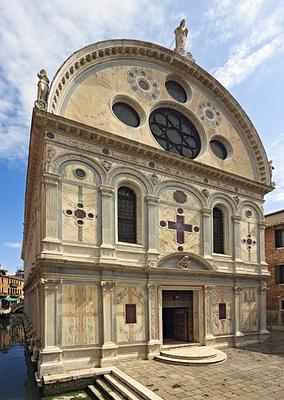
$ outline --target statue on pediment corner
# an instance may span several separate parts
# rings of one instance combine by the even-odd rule
[[[46,110],[47,108],[47,101],[49,90],[49,79],[48,79],[46,71],[43,69],[41,69],[37,76],[39,79],[37,85],[37,99],[35,103],[35,107],[41,110]]]

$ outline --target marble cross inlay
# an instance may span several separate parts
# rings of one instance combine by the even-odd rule
[[[81,202],[77,204],[77,208],[74,210],[70,209],[66,209],[65,212],[66,215],[72,217],[70,216],[74,216],[76,219],[77,224],[80,226],[84,224],[84,223],[83,219],[86,218],[90,219],[94,219],[95,216],[93,212],[88,212],[84,210],[84,206]]]
[[[250,251],[252,247],[252,246],[256,245],[256,241],[252,239],[251,234],[249,234],[248,233],[247,238],[243,239],[242,242],[247,245],[248,250]]]
[[[176,239],[178,244],[184,244],[184,238],[185,240],[184,232],[199,232],[199,228],[198,226],[194,226],[190,224],[186,224],[184,220],[185,219],[184,215],[177,215],[176,217],[176,221],[160,221],[160,226],[163,227],[167,227],[172,230],[176,230]],[[178,211],[179,213],[182,211]]]

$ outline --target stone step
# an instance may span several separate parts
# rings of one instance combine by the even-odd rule
[[[174,358],[171,354],[171,357],[169,357],[161,355],[155,356],[154,360],[161,362],[178,365],[185,365],[183,366],[192,365],[205,365],[218,363],[223,362],[227,360],[227,355],[221,351],[220,350],[216,350],[216,354],[214,357],[188,358]]]
[[[95,380],[95,385],[103,394],[107,396],[106,398],[108,399],[117,400],[124,400],[128,398],[124,396],[116,391],[104,378],[100,377]]]
[[[88,388],[91,393],[93,399],[94,398],[96,400],[105,400],[110,398],[105,396],[104,396],[99,389],[94,386],[95,385],[89,385]]]
[[[130,400],[141,400],[141,397],[134,393],[134,391],[132,390],[119,380],[111,374],[106,374],[105,376],[104,374],[104,379],[118,392]]]
[[[161,350],[160,354],[165,357],[178,359],[195,360],[211,358],[213,358],[217,356],[217,350],[211,347],[207,346],[198,346],[200,347],[180,348],[173,349],[167,350]]]
[[[120,382],[124,384],[135,393],[138,397],[139,398],[146,400],[163,400],[160,396],[153,392],[149,389],[116,367],[114,366],[112,369],[111,375],[118,379],[119,381]]]

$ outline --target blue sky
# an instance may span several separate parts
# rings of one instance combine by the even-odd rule
[[[173,31],[181,19],[185,18],[190,31],[188,47],[197,63],[217,78],[241,104],[253,122],[275,167],[273,180],[277,183],[277,189],[266,197],[265,212],[284,208],[284,120],[283,116],[284,94],[284,2],[275,0],[167,0],[161,1],[153,0],[47,0],[12,0],[0,2],[0,46],[1,50],[0,69],[0,200],[2,215],[0,226],[0,263],[12,273],[22,264],[20,257],[23,226],[23,216],[25,181],[30,120],[36,93],[37,73],[41,68],[47,69],[50,80],[68,56],[83,46],[102,40],[116,38],[131,38],[154,42],[169,48],[173,41]]]

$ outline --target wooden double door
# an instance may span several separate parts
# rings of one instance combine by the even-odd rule
[[[163,294],[163,339],[167,341],[181,341],[190,342],[194,341],[193,332],[193,312],[192,291],[166,291]]]

